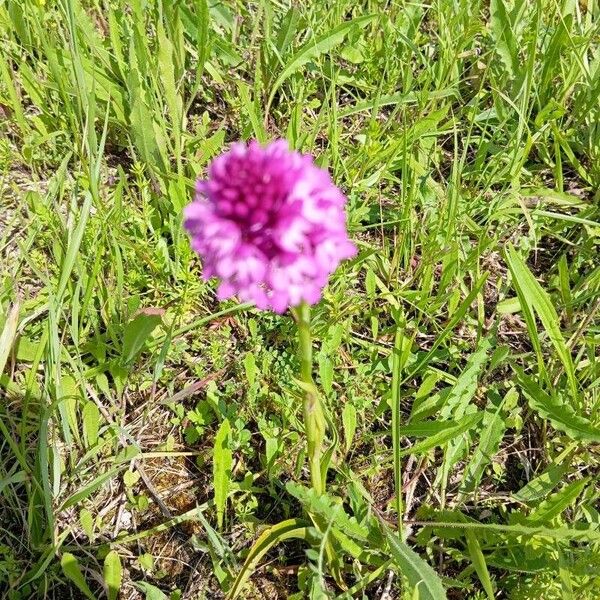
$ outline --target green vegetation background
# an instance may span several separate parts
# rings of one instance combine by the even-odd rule
[[[430,598],[434,590],[417,586],[400,548],[374,530],[394,527],[401,509],[409,546],[441,576],[448,598],[599,598],[599,582],[600,266],[600,102],[599,6],[596,0],[277,1],[133,0],[0,0],[0,595],[10,598],[218,598],[230,587],[250,546],[266,525],[301,516],[312,499],[288,482],[306,483],[293,320],[214,300],[214,284],[200,281],[200,266],[181,227],[181,211],[209,160],[236,139],[286,137],[293,146],[316,155],[348,196],[349,227],[361,254],[340,268],[314,312],[315,372],[328,408],[333,451],[329,480],[330,499],[319,507],[346,536],[342,559],[349,593],[337,588],[323,570],[318,551],[296,541],[274,547],[260,562],[244,592],[246,598]],[[394,464],[403,471],[395,484]]]

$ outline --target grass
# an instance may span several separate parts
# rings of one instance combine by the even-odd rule
[[[243,598],[440,598],[440,581],[448,598],[593,599],[599,597],[600,251],[600,9],[597,0],[468,0],[325,2],[110,0],[4,0],[0,2],[0,482],[0,592],[5,598],[219,598],[232,588],[253,542],[295,538],[269,547],[249,565]],[[313,313],[315,376],[326,401],[331,453],[327,497],[315,498],[301,484],[308,483],[293,320],[230,302],[219,305],[181,228],[181,211],[209,160],[236,139],[279,137],[315,155],[349,196],[348,224],[361,253],[339,269]],[[334,582],[323,559],[328,537],[338,544],[345,590]],[[302,523],[307,510],[329,524],[326,535]]]

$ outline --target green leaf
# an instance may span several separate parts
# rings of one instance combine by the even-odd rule
[[[562,363],[568,378],[573,400],[579,399],[578,386],[572,357],[561,332],[559,317],[551,299],[534,277],[522,259],[513,247],[509,247],[506,252],[506,258],[512,277],[513,285],[516,289],[524,316],[526,320],[530,336],[538,354],[538,360],[543,367],[544,361],[539,343],[536,325],[532,312],[537,314]]]
[[[0,77],[4,82],[4,88],[6,91],[10,105],[14,114],[14,119],[19,127],[24,138],[27,135],[29,130],[17,89],[15,77],[13,75],[14,71],[14,67],[7,62],[5,58],[4,53],[0,53]]]
[[[251,548],[245,562],[235,580],[228,594],[228,600],[234,600],[239,597],[244,588],[245,584],[258,564],[260,560],[268,550],[276,544],[286,540],[294,538],[305,540],[309,540],[309,529],[305,521],[298,519],[289,519],[278,524],[271,526],[262,533]]]
[[[419,600],[446,600],[446,594],[440,578],[430,565],[426,562],[393,532],[386,527],[384,530],[386,535],[393,560],[402,573],[407,579],[410,586],[418,595]]]
[[[352,445],[357,425],[357,413],[356,409],[352,404],[346,403],[342,412],[342,420],[344,432],[344,444],[345,452],[348,453]]]
[[[318,361],[318,368],[320,380],[324,391],[326,395],[330,395],[332,393],[333,387],[334,369],[332,360],[328,356],[320,355]]]
[[[391,396],[390,400],[392,417],[391,421],[392,435],[393,468],[394,484],[394,502],[398,527],[402,527],[403,516],[401,459],[403,455],[400,441],[401,437],[401,421],[402,417],[401,408],[401,376],[406,360],[403,350],[410,347],[410,341],[403,334],[404,327],[397,323],[394,338],[394,346],[392,352],[392,365]]]
[[[441,416],[445,418],[456,417],[463,417],[468,406],[475,395],[477,390],[479,376],[488,359],[488,354],[491,347],[491,342],[490,338],[482,338],[479,342],[476,350],[469,357],[465,367],[458,377],[447,398],[440,412]]]
[[[140,475],[138,471],[133,471],[127,470],[123,475],[123,481],[124,485],[128,488],[132,488],[140,479]]]
[[[578,498],[589,481],[588,477],[580,480],[572,482],[540,504],[540,505],[528,518],[528,523],[547,523],[559,515],[570,506]]]
[[[84,532],[90,541],[92,541],[94,537],[94,519],[92,513],[88,509],[84,508],[80,511],[79,520],[80,524]]]
[[[27,338],[21,336],[18,341],[16,352],[16,356],[17,360],[21,361],[30,362],[34,362],[36,356],[39,350],[39,342],[33,342]],[[1,363],[1,357],[0,360]]]
[[[183,102],[177,91],[175,77],[174,56],[173,45],[167,36],[160,21],[157,28],[158,46],[158,64],[160,77],[163,88],[168,111],[173,129],[174,144],[176,156],[179,157],[181,150],[181,135]]]
[[[427,438],[450,430],[454,430],[457,426],[458,420],[440,420],[438,421],[423,421],[409,424],[398,428],[398,431],[401,436],[408,437]]]
[[[200,83],[204,67],[209,55],[209,35],[210,15],[207,0],[195,0],[196,9],[195,24],[197,25],[196,34],[196,42],[198,53],[198,62],[196,70],[196,81]]]
[[[278,52],[279,57],[283,57],[294,38],[301,16],[301,14],[298,8],[292,6],[283,18],[276,37],[275,46]]]
[[[474,427],[481,419],[483,413],[474,413],[466,416],[461,419],[455,421],[453,426],[442,426],[437,433],[433,433],[428,437],[422,441],[417,443],[412,447],[403,449],[399,454],[400,456],[422,454],[435,447],[440,446],[455,438]],[[407,427],[413,427],[412,425]]]
[[[518,500],[525,502],[531,502],[545,497],[562,481],[565,474],[569,469],[569,465],[566,462],[562,464],[552,464],[541,474],[530,481],[522,488],[512,495]]]
[[[154,567],[154,555],[147,553],[145,553],[138,556],[138,561],[141,567],[144,571],[151,572]]]
[[[494,600],[494,590],[487,566],[485,558],[478,540],[473,531],[466,531],[467,548],[476,572],[481,582],[486,594],[490,600]]]
[[[528,399],[530,405],[540,416],[549,420],[555,429],[562,431],[575,440],[584,441],[600,442],[600,428],[592,423],[586,418],[577,414],[570,403],[562,401],[558,395],[552,396],[542,390],[533,379],[524,375],[522,371],[518,370],[520,382]]]
[[[458,92],[456,88],[442,88],[444,89],[412,92],[403,92],[394,94],[377,96],[366,100],[361,100],[354,104],[341,108],[337,113],[337,117],[341,119],[360,112],[371,112],[389,106],[409,104],[417,104],[424,95],[430,100],[439,99],[444,99],[450,97],[458,97]],[[367,291],[371,296],[372,294],[367,287]]]
[[[104,562],[104,580],[108,590],[108,600],[116,600],[121,586],[122,578],[122,567],[120,557],[116,551],[112,550],[106,556]]]
[[[486,413],[482,426],[485,435],[481,436],[478,446],[473,455],[466,468],[461,489],[461,493],[467,493],[475,491],[478,486],[485,469],[490,463],[497,451],[506,429],[506,423],[500,414],[500,409],[495,413]]]
[[[218,526],[222,527],[224,514],[228,495],[232,465],[232,453],[230,447],[230,435],[231,429],[229,420],[225,419],[221,424],[215,437],[213,459],[213,473],[214,495]]]
[[[0,336],[0,376],[3,372],[16,337],[19,313],[19,304],[15,303],[10,309]]]
[[[494,42],[495,48],[510,77],[514,77],[519,72],[518,49],[517,41],[513,32],[514,30],[513,26],[506,11],[505,0],[490,0],[490,29]]]
[[[17,484],[29,481],[29,476],[27,472],[21,470],[7,477],[2,477],[0,480],[0,494],[1,496],[5,488],[11,485]]]
[[[341,504],[336,502],[330,497],[325,494],[317,495],[314,490],[293,482],[286,483],[286,490],[293,496],[298,499],[309,514],[321,517],[326,524],[330,523],[345,534],[360,540],[366,540],[368,533],[368,528],[359,523],[355,518],[348,515]]]
[[[521,305],[518,297],[511,297],[505,299],[501,301],[496,305],[496,309],[499,314],[514,314],[519,312],[521,308]]]
[[[267,142],[268,138],[268,134],[264,126],[264,118],[260,113],[260,108],[258,103],[255,99],[251,99],[248,85],[240,81],[237,85],[241,102],[241,108],[246,114],[252,127],[253,135],[257,140],[263,144]]]
[[[525,536],[526,539],[535,536],[556,540],[564,540],[599,543],[600,541],[600,532],[596,528],[596,524],[588,525],[580,525],[576,528],[562,527],[551,528],[540,526],[533,527],[524,525],[507,525],[482,523],[442,521],[434,522],[419,521],[418,525],[435,529],[437,534],[444,538],[443,529],[451,529],[455,528],[459,529],[520,536]]]
[[[75,585],[89,600],[95,600],[95,596],[91,591],[81,571],[77,558],[73,555],[67,552],[62,555],[60,563],[63,571],[66,577],[75,584]]]
[[[141,591],[145,594],[145,600],[168,600],[168,596],[164,592],[155,586],[149,583],[143,581],[141,582],[135,582],[134,585]]]
[[[291,57],[271,88],[266,111],[268,113],[275,95],[280,86],[293,74],[298,71],[301,67],[310,61],[329,51],[344,40],[347,34],[355,27],[364,27],[373,21],[377,15],[365,15],[342,23],[329,32],[314,39],[309,41],[304,45]]]
[[[124,365],[130,365],[141,351],[146,341],[155,328],[162,322],[163,310],[154,308],[147,308],[139,311],[137,315],[126,325],[123,336],[123,340],[122,361]]]
[[[251,388],[254,384],[256,379],[256,362],[254,354],[251,352],[247,352],[243,360],[244,367],[247,379]]]
[[[77,491],[62,504],[60,510],[64,510],[79,503],[101,487],[109,480],[113,477],[115,477],[124,466],[120,465],[112,467],[110,470],[103,473],[96,477],[85,486],[77,488]]]
[[[140,74],[136,66],[132,66],[128,78],[128,86],[130,93],[131,110],[130,115],[131,131],[134,143],[141,156],[142,160],[152,167],[156,166],[163,170],[165,165],[155,136],[153,118],[144,98],[144,93],[142,87]]]
[[[90,400],[85,403],[82,413],[83,433],[87,449],[95,446],[98,441],[98,437],[100,418],[100,413],[95,401]]]
[[[55,301],[58,306],[65,292],[72,272],[79,252],[87,222],[89,217],[92,205],[92,194],[86,191],[84,201],[80,210],[77,224],[70,234],[67,250],[61,263],[60,278],[57,287]]]

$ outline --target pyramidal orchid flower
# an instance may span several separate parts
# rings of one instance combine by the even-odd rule
[[[208,168],[208,179],[197,181],[195,200],[185,208],[185,226],[192,238],[192,247],[203,259],[203,278],[217,277],[220,282],[217,293],[220,300],[235,296],[240,300],[254,303],[259,309],[269,309],[279,313],[303,304],[312,305],[320,300],[324,286],[342,260],[354,256],[357,248],[348,238],[344,208],[347,199],[334,184],[327,171],[316,166],[311,156],[290,150],[286,141],[278,140],[263,147],[256,141],[233,144],[230,150],[214,159]]]

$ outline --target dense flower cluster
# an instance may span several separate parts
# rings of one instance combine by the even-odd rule
[[[289,150],[287,142],[278,139],[264,147],[257,142],[234,144],[229,151],[216,158],[209,167],[208,179],[196,182],[196,199],[185,208],[185,225],[192,237],[192,247],[203,258],[203,277],[219,277],[218,298],[223,299],[236,295],[240,300],[254,302],[257,307],[281,313],[304,302],[314,304],[319,301],[324,286],[341,261],[356,254],[356,248],[347,235],[344,207],[346,198],[333,183],[327,171],[317,167],[310,156]]]

